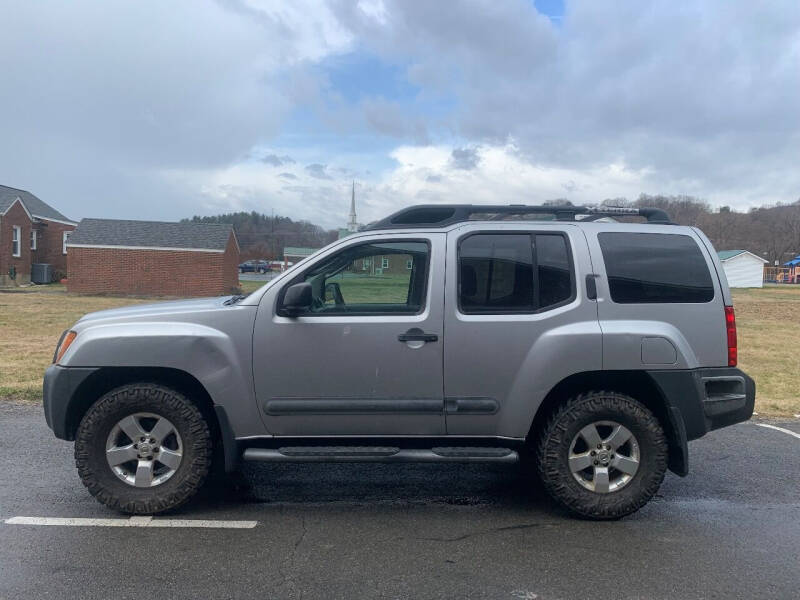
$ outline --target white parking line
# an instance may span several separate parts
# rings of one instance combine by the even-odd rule
[[[800,439],[800,434],[787,429],[772,425],[768,424],[760,423],[756,423],[756,425],[767,428],[779,431]]]
[[[114,519],[39,517],[32,517],[18,516],[5,520],[5,524],[12,525],[63,526],[104,527],[148,527],[197,528],[252,529],[257,525],[257,521],[207,520],[177,519],[154,519],[150,517],[131,517],[127,519],[119,518]]]

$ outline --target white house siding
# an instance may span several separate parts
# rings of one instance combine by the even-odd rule
[[[722,262],[723,267],[730,287],[735,288],[740,288],[763,287],[763,266],[764,264],[762,260],[748,253],[743,253]]]

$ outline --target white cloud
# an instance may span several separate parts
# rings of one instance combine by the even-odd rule
[[[447,132],[475,144],[498,144],[512,137],[529,163],[588,175],[611,164],[624,164],[633,171],[650,173],[642,184],[660,186],[637,191],[697,193],[714,203],[721,200],[742,208],[758,203],[795,200],[800,194],[800,113],[797,109],[800,74],[800,4],[793,0],[763,4],[717,0],[699,3],[579,0],[568,1],[561,27],[554,26],[525,0],[450,2],[445,12],[435,4],[384,0],[387,18],[378,23],[343,4],[336,13],[366,47],[390,59],[409,62],[408,77],[425,91],[457,99],[452,112],[428,115],[421,124],[434,140]],[[394,105],[391,124],[409,119]],[[416,105],[405,108],[420,121]],[[368,110],[367,120],[381,124]]]
[[[177,0],[169,3],[77,0],[66,3],[57,0],[17,4],[3,7],[3,34],[0,38],[0,69],[3,92],[0,96],[0,183],[28,188],[72,217],[109,216],[177,218],[191,211],[194,190],[174,188],[159,178],[161,169],[216,169],[246,157],[252,148],[278,134],[295,104],[285,86],[286,73],[294,65],[317,60],[348,48],[352,37],[339,26],[328,9],[311,0],[265,5],[250,2]]]
[[[476,161],[473,169],[467,170],[453,164],[452,156],[457,147],[448,145],[400,146],[390,154],[398,165],[373,178],[357,179],[357,199],[360,221],[369,222],[385,216],[405,205],[424,203],[470,203],[481,204],[538,203],[566,196],[575,203],[595,204],[606,198],[625,196],[635,197],[646,187],[651,171],[631,169],[622,164],[610,164],[582,170],[533,165],[522,156],[514,142],[501,145],[486,145],[473,149]],[[295,164],[271,168],[259,163],[243,163],[215,171],[175,171],[165,174],[174,184],[199,189],[201,199],[198,209],[208,213],[236,210],[268,212],[274,209],[277,213],[310,220],[329,228],[344,226],[349,204],[351,176],[349,169],[339,167],[322,169],[328,180],[321,186],[317,170]]]
[[[558,28],[527,0],[450,0],[445,11],[440,3],[391,0],[269,2],[258,0],[104,2],[51,0],[5,7],[0,56],[3,92],[0,96],[0,183],[28,188],[73,218],[96,216],[173,219],[196,213],[271,209],[333,227],[343,222],[350,179],[359,179],[363,221],[375,219],[412,202],[533,202],[560,197],[587,204],[611,197],[656,193],[698,195],[711,202],[742,208],[759,203],[796,200],[800,193],[800,116],[797,106],[800,72],[800,7],[795,0],[765,3],[569,0]],[[406,79],[399,98],[373,90],[359,97],[359,87],[371,82],[351,76],[349,89],[326,70],[327,58],[353,51],[387,61]]]

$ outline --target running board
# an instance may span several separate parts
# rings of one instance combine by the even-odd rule
[[[439,447],[427,449],[403,449],[396,447],[356,447],[334,446],[323,447],[311,446],[301,447],[297,446],[274,449],[260,448],[249,448],[244,451],[243,458],[248,461],[283,462],[379,462],[383,463],[400,462],[446,462],[461,463],[484,462],[514,463],[519,460],[518,452],[507,448],[487,447]]]

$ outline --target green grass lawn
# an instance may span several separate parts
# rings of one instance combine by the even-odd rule
[[[63,286],[54,284],[49,286],[38,286],[11,293],[0,293],[0,398],[40,401],[41,395],[41,378],[46,367],[50,364],[55,346],[61,333],[85,313],[93,311],[156,300],[150,299],[97,296],[79,296],[67,294]],[[740,367],[755,378],[757,385],[756,410],[762,415],[789,416],[800,413],[800,395],[797,391],[797,379],[800,374],[800,286],[772,286],[761,289],[733,290],[738,327]],[[339,280],[345,301],[351,303],[368,303],[387,297],[404,303],[408,276],[370,277],[347,275]],[[264,282],[241,281],[241,285],[246,294],[259,288]]]
[[[239,282],[239,286],[243,294],[249,294],[255,291],[267,283],[263,281],[255,281],[243,280]]]
[[[409,285],[409,275],[365,275],[349,273],[342,273],[334,277],[327,279],[325,283],[338,283],[343,297],[346,304],[406,304]]]

